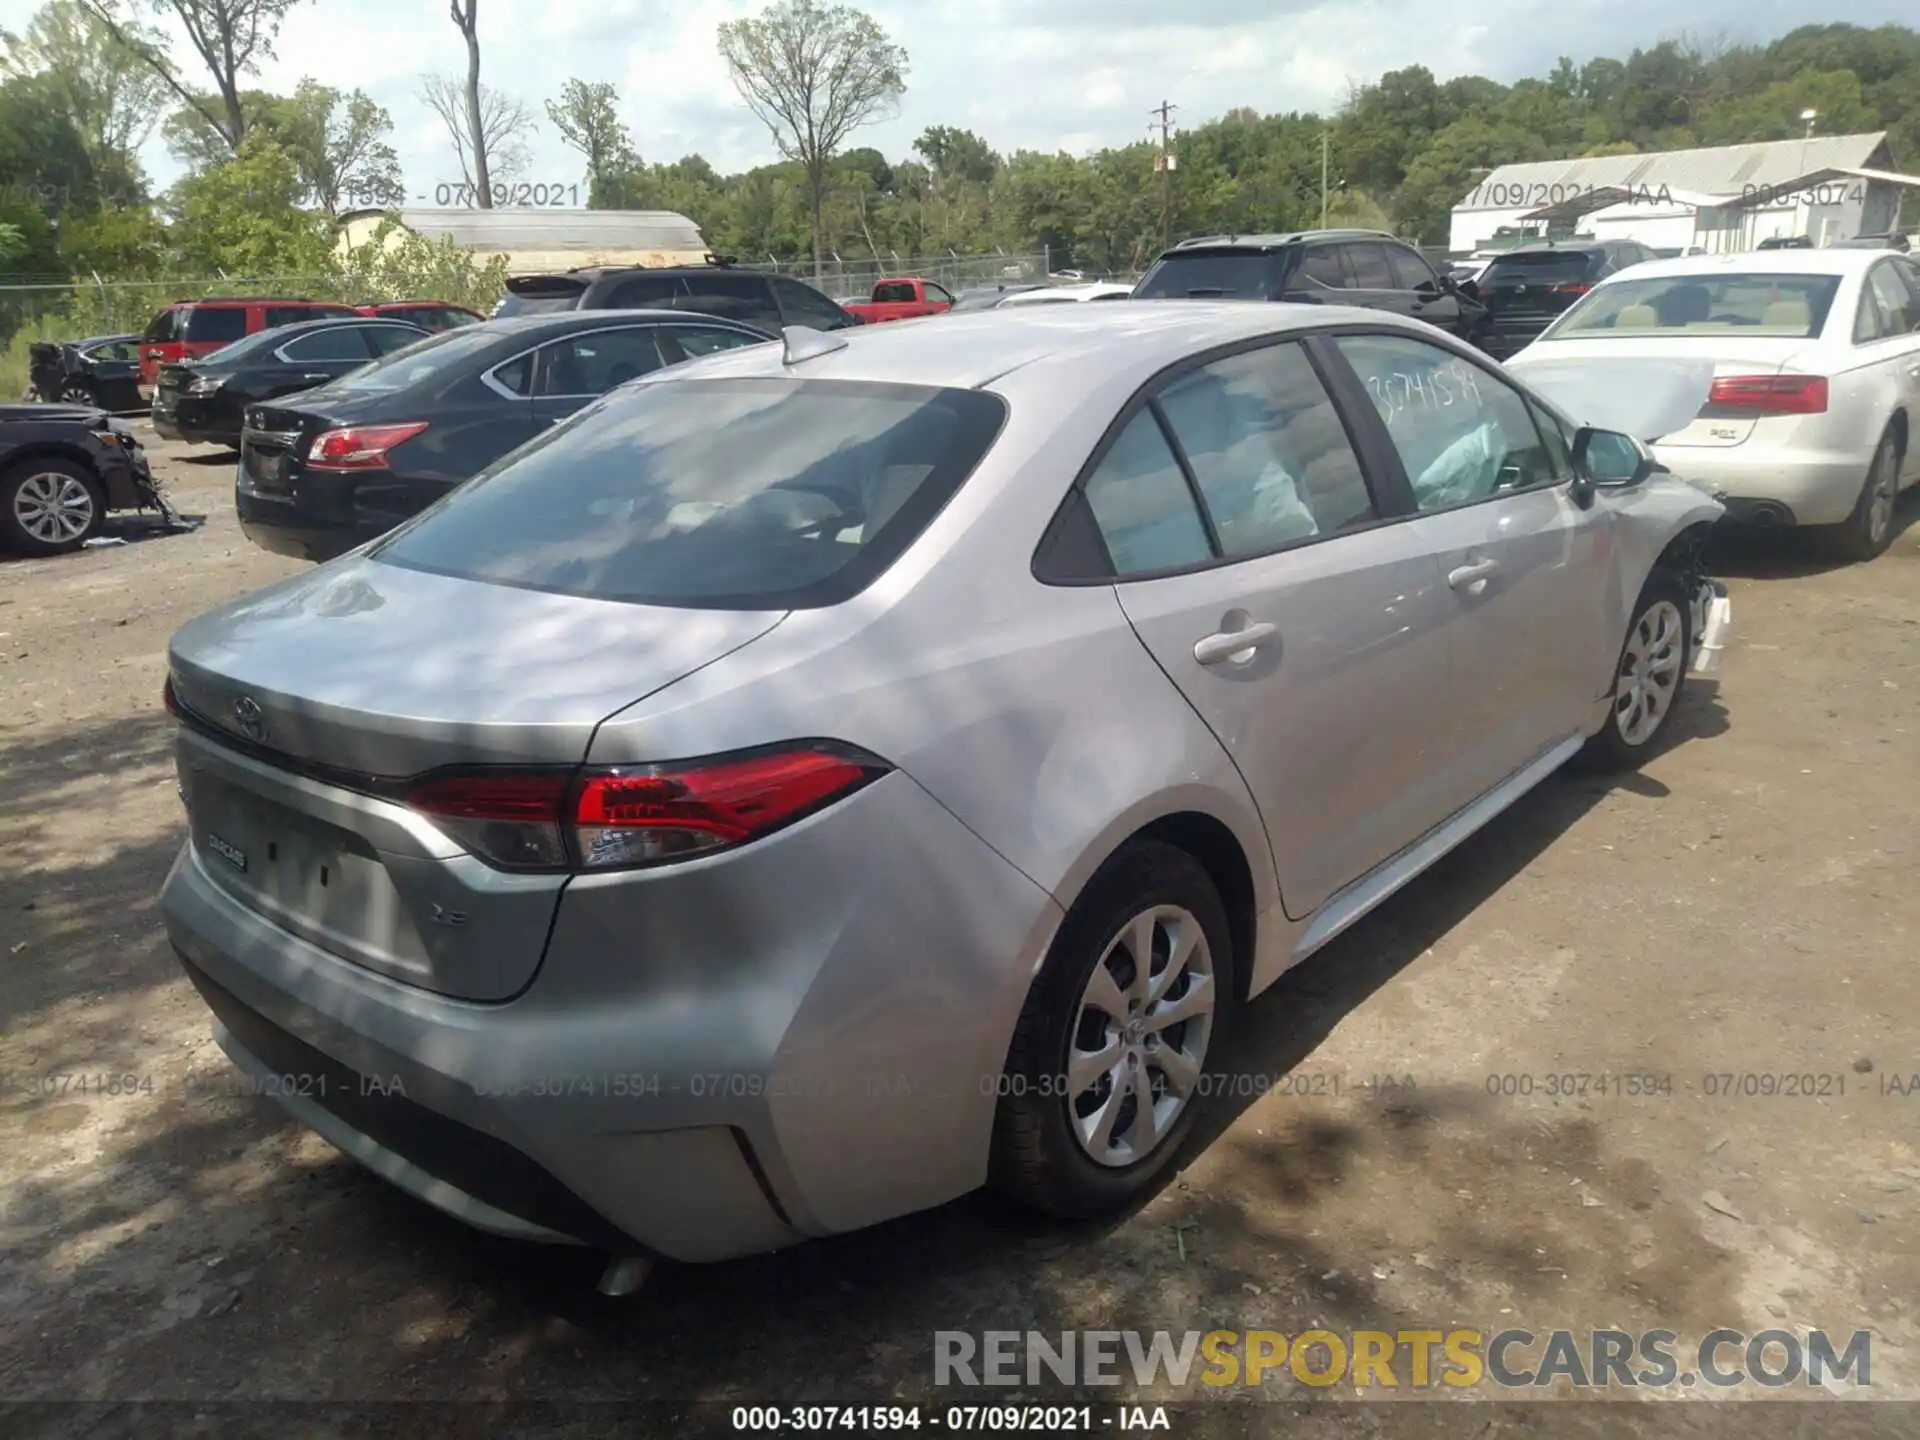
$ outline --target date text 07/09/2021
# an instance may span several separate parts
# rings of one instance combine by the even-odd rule
[[[578,183],[512,181],[493,183],[489,188],[492,205],[499,208],[581,208],[586,197]],[[435,206],[451,208],[473,208],[479,204],[479,188],[468,181],[438,181],[429,191],[413,196],[419,202],[431,201]]]
[[[737,1432],[811,1433],[940,1431],[959,1433],[1019,1432],[1052,1435],[1109,1431],[1172,1430],[1165,1406],[1128,1404],[1110,1405],[967,1405],[937,1406],[889,1404],[885,1405],[735,1406],[731,1413],[731,1428]]]

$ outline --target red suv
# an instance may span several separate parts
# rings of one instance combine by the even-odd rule
[[[409,300],[369,303],[358,307],[360,315],[407,321],[434,333],[484,321],[484,316],[465,307],[446,302],[427,300]]]
[[[142,335],[139,348],[140,384],[154,386],[160,366],[207,355],[230,343],[260,331],[292,323],[332,316],[354,316],[361,313],[353,307],[308,299],[219,297],[175,302],[158,313]]]

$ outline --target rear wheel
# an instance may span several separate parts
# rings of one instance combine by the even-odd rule
[[[1684,686],[1692,650],[1690,602],[1680,579],[1669,571],[1656,569],[1647,581],[1635,605],[1618,660],[1612,701],[1603,727],[1589,741],[1582,758],[1597,768],[1630,768],[1641,764],[1650,754],[1675,713]]]
[[[1852,515],[1831,531],[1830,547],[1839,558],[1857,562],[1869,561],[1884,553],[1892,539],[1894,514],[1898,496],[1901,449],[1895,432],[1890,425],[1878,444]]]
[[[84,381],[70,380],[62,387],[59,398],[62,403],[77,405],[94,405],[94,397],[91,387]]]
[[[1178,1152],[1209,1089],[1203,1071],[1237,995],[1230,933],[1223,904],[1209,876],[1186,851],[1144,840],[1124,847],[1099,872],[1065,919],[1019,1020],[1002,1081],[989,1177],[998,1190],[1033,1208],[1068,1217],[1090,1217],[1123,1208],[1146,1190]]]
[[[0,473],[0,533],[12,548],[30,555],[52,555],[77,548],[99,531],[105,521],[105,500],[96,479],[77,462],[58,458],[27,459]]]

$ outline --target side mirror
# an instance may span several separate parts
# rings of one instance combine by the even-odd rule
[[[1588,488],[1628,488],[1642,484],[1661,467],[1650,449],[1640,441],[1625,433],[1582,426],[1575,434],[1572,450],[1572,460],[1577,478]]]

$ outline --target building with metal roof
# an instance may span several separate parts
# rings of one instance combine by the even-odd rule
[[[1884,131],[1643,154],[1584,157],[1503,166],[1488,173],[1452,211],[1450,249],[1466,254],[1517,234],[1582,234],[1597,239],[1633,239],[1655,248],[1698,248],[1711,252],[1752,249],[1765,239],[1807,235],[1816,246],[1891,230],[1897,222],[1903,191],[1920,185],[1920,178],[1895,172]]]
[[[681,214],[664,211],[595,210],[537,206],[489,209],[418,208],[354,210],[339,217],[340,245],[351,249],[375,241],[388,221],[398,223],[386,232],[385,245],[397,244],[408,233],[433,241],[448,239],[483,260],[506,256],[509,274],[548,273],[592,265],[676,265],[701,263],[709,249],[696,223]]]

